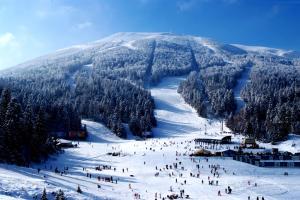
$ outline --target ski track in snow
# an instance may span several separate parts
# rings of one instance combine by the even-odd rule
[[[242,90],[249,81],[250,83],[249,75],[250,77],[251,68],[253,67],[247,67],[242,73],[241,77],[237,80],[237,84],[235,88],[234,89],[234,98],[237,106],[236,111],[237,112],[246,105],[244,101],[241,97],[241,92]]]
[[[249,194],[253,200],[258,196],[264,196],[266,200],[283,199],[299,199],[300,193],[300,169],[261,168],[227,158],[210,158],[207,163],[204,158],[195,158],[196,162],[200,161],[200,178],[190,177],[190,173],[197,173],[196,164],[190,160],[188,155],[194,148],[193,139],[203,133],[205,124],[210,135],[220,131],[220,123],[215,121],[210,122],[198,116],[194,109],[187,105],[177,92],[178,85],[185,77],[165,78],[158,86],[151,89],[156,105],[155,114],[159,124],[153,131],[156,138],[145,140],[120,140],[101,124],[86,120],[82,122],[87,125],[90,134],[87,140],[78,142],[79,148],[67,149],[61,155],[53,156],[45,163],[27,168],[4,164],[0,165],[0,199],[31,199],[33,195],[42,193],[43,187],[47,190],[49,199],[53,199],[51,192],[62,189],[68,199],[134,199],[134,193],[139,193],[142,199],[155,199],[156,192],[164,197],[170,193],[170,185],[175,193],[179,193],[179,189],[184,189],[186,194],[190,195],[191,199],[212,200],[220,199],[229,200],[247,199]],[[208,175],[214,180],[218,180],[210,172],[208,165],[219,164],[228,171],[220,170],[219,186],[208,186]],[[96,180],[96,176],[119,178],[117,183],[110,183]],[[95,167],[99,165],[110,165],[117,170],[111,170],[96,171]],[[164,170],[165,166],[181,161],[178,169]],[[60,175],[53,172],[56,166],[60,170],[68,167],[67,174]],[[229,185],[234,192],[230,195],[224,193],[224,189]],[[110,152],[121,152],[121,156],[112,157],[106,154]],[[76,191],[78,184],[84,193],[78,195]],[[282,148],[288,148],[289,142],[280,144]],[[92,178],[87,178],[86,173],[92,173]],[[285,171],[289,172],[289,176],[282,176]],[[219,198],[217,194],[219,189],[222,194]],[[42,168],[41,172],[37,174],[37,168]],[[292,140],[300,141],[295,135]],[[159,176],[154,176],[155,172],[159,172]],[[183,173],[183,177],[178,177],[179,173]],[[234,141],[241,140],[237,136]],[[101,188],[97,188],[97,184],[101,184]],[[176,151],[181,154],[176,157]],[[205,184],[200,184],[203,178]],[[163,171],[156,170],[156,166]],[[180,170],[183,165],[185,170]],[[188,184],[183,184],[185,179]],[[249,180],[252,185],[247,185]],[[255,181],[259,186],[254,186]],[[128,189],[130,184],[133,189]],[[169,176],[173,171],[174,175]]]

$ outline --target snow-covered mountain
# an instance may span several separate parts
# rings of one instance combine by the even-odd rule
[[[92,42],[80,45],[76,45],[55,51],[55,52],[48,55],[42,56],[1,72],[5,74],[9,72],[20,72],[20,70],[28,70],[34,68],[44,67],[48,65],[61,65],[63,66],[76,61],[88,63],[100,67],[106,67],[104,63],[98,63],[104,60],[112,61],[118,59],[122,59],[125,63],[130,61],[125,57],[129,54],[141,54],[144,56],[150,56],[149,48],[154,48],[154,54],[166,53],[165,57],[154,59],[158,62],[162,59],[174,59],[179,56],[181,67],[186,69],[191,63],[191,51],[193,51],[195,57],[198,62],[203,65],[208,64],[200,60],[205,58],[210,59],[217,59],[222,60],[230,59],[231,56],[237,55],[254,54],[267,56],[294,57],[300,56],[297,52],[263,47],[248,46],[235,44],[225,44],[217,42],[211,39],[201,37],[186,35],[178,35],[170,33],[142,33],[126,32],[124,33],[117,33],[102,39]],[[130,64],[128,62],[128,67],[131,67],[144,59],[139,57],[132,60],[132,57]],[[151,46],[153,42],[157,43],[155,47]],[[172,69],[172,63],[168,63]],[[119,68],[119,66],[113,66],[113,68]]]
[[[296,52],[264,47],[257,47],[233,44],[224,44],[211,39],[188,35],[178,35],[170,33],[118,33],[97,41],[58,50],[51,54],[40,57],[0,72],[3,84],[9,87],[17,87],[19,91],[27,93],[21,95],[28,102],[28,96],[36,96],[32,99],[51,99],[53,103],[69,102],[76,107],[81,115],[90,118],[96,118],[101,121],[105,121],[110,128],[120,133],[121,123],[129,123],[135,120],[133,115],[138,115],[145,112],[142,125],[136,131],[141,132],[150,130],[155,124],[153,117],[153,104],[142,105],[138,102],[153,102],[150,94],[146,94],[144,89],[157,84],[165,77],[187,75],[193,71],[200,72],[201,80],[197,84],[185,85],[190,89],[182,91],[186,101],[197,109],[198,113],[207,116],[227,117],[232,113],[237,113],[244,105],[244,100],[252,104],[268,105],[270,99],[274,99],[275,103],[286,103],[278,100],[280,95],[285,100],[288,91],[292,94],[292,89],[298,80],[300,58]],[[118,91],[125,86],[130,90],[136,87],[140,94],[122,93]],[[130,104],[129,98],[136,99],[135,95],[142,98],[125,109],[123,104]],[[292,126],[292,132],[300,130],[297,119]],[[235,131],[242,132],[246,130],[246,122]],[[262,113],[266,113],[268,108],[262,108]],[[248,80],[239,81],[241,76]],[[267,116],[263,115],[262,125]],[[198,91],[201,84],[203,85],[201,92]],[[277,97],[273,96],[276,92],[280,93]],[[288,102],[293,105],[299,104],[294,102]],[[41,94],[43,94],[41,98],[36,98]],[[132,94],[131,98],[125,95]],[[111,114],[110,119],[105,118]],[[278,75],[283,77],[278,80]],[[262,132],[260,127],[257,131]],[[111,105],[107,107],[108,101]],[[246,69],[247,74],[243,75]],[[118,105],[118,109],[113,108]],[[139,115],[135,119],[140,119]],[[263,79],[273,80],[269,81]]]
[[[15,144],[18,138],[23,138],[25,131],[28,137],[35,131],[37,124],[48,125],[44,133],[50,139],[49,133],[61,133],[81,129],[81,122],[86,125],[89,134],[86,141],[76,141],[77,148],[66,148],[63,155],[51,155],[47,161],[39,164],[32,164],[29,168],[0,164],[0,199],[29,199],[33,197],[40,198],[44,189],[48,199],[53,199],[60,188],[68,199],[167,199],[169,195],[180,194],[191,199],[251,199],[263,196],[267,199],[298,199],[299,193],[300,173],[298,169],[288,168],[262,168],[222,157],[196,158],[188,156],[196,150],[194,139],[198,137],[213,137],[228,136],[229,128],[236,133],[246,134],[269,143],[259,142],[259,145],[270,149],[274,147],[295,153],[300,151],[300,114],[300,60],[297,52],[261,47],[225,44],[207,38],[167,33],[118,33],[106,38],[90,43],[68,47],[0,72],[1,107],[11,94],[3,88],[11,89],[13,98],[7,102],[7,110],[13,110],[15,114],[8,115],[4,111],[6,128],[2,131],[9,148],[14,149],[10,157],[14,158],[23,152],[22,144],[33,144],[27,138]],[[203,148],[212,151],[221,151],[237,148],[244,137],[239,134],[231,134],[233,143],[229,145],[204,145]],[[220,133],[221,122],[213,117],[226,119],[225,127],[221,126],[227,133]],[[141,141],[139,136],[153,132],[153,138]],[[27,127],[16,129],[14,124],[19,125],[24,121]],[[289,139],[276,145],[269,141]],[[224,192],[229,186],[234,190],[231,194]],[[38,109],[40,118],[32,116]],[[2,143],[3,152],[7,152],[6,145]],[[33,150],[40,151],[44,150],[41,146]],[[78,193],[78,186],[83,193]],[[296,135],[287,135],[292,132]]]

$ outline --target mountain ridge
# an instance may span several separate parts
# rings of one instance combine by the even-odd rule
[[[109,48],[125,47],[134,49],[134,42],[140,40],[168,40],[172,41],[181,40],[189,41],[189,40],[197,42],[201,45],[208,48],[216,53],[225,53],[221,51],[227,51],[234,54],[234,51],[238,52],[238,54],[262,54],[268,56],[277,56],[291,58],[300,58],[300,52],[292,50],[287,50],[275,48],[260,46],[256,46],[237,44],[229,44],[218,42],[210,38],[203,37],[192,35],[177,34],[166,32],[120,32],[113,34],[95,41],[90,42],[71,46],[56,50],[54,52],[37,57],[6,69],[1,70],[0,73],[13,71],[15,69],[26,67],[38,61],[45,60],[57,59],[60,57],[71,55],[94,49],[105,51],[109,50]],[[108,43],[112,44],[112,46],[106,47]]]

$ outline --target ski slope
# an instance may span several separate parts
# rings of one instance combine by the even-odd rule
[[[190,138],[194,138],[202,132],[203,132],[205,126],[213,132],[220,132],[220,125],[217,123],[212,121],[208,122],[208,120],[204,118],[200,118],[196,112],[192,107],[185,103],[183,98],[177,92],[178,84],[186,78],[184,77],[173,77],[171,78],[165,78],[163,82],[158,85],[158,86],[151,89],[151,94],[155,100],[156,109],[155,112],[155,116],[158,122],[158,127],[153,129],[154,137],[158,138],[171,137],[181,137],[186,138],[187,136]]]
[[[178,83],[185,77],[165,78],[157,87],[150,89],[156,104],[155,114],[159,125],[153,130],[155,138],[144,141],[131,139],[125,140],[119,139],[101,124],[92,121],[84,120],[90,134],[87,141],[76,142],[79,148],[66,149],[64,153],[50,158],[47,162],[40,165],[36,164],[28,168],[2,164],[0,168],[0,199],[30,199],[35,195],[40,196],[44,188],[46,188],[49,199],[54,199],[52,192],[62,189],[68,199],[118,199],[125,200],[134,199],[134,194],[139,195],[141,199],[160,199],[171,194],[178,194],[181,189],[192,199],[214,200],[218,199],[229,200],[247,199],[250,195],[252,200],[262,196],[267,200],[274,200],[299,199],[300,193],[300,169],[262,168],[224,158],[199,158],[191,159],[188,155],[194,151],[193,139],[203,133],[206,125],[208,133],[213,135],[220,131],[220,123],[215,121],[210,122],[203,118],[199,118],[195,110],[185,103],[177,92]],[[219,165],[219,178],[215,177],[211,172],[210,165]],[[113,182],[98,181],[97,176],[104,177],[113,177]],[[94,168],[100,165],[108,165],[112,168],[98,171]],[[208,176],[211,180],[218,181],[218,186],[208,184]],[[177,162],[178,168],[166,169],[166,165],[172,165]],[[225,190],[229,185],[233,190],[232,194],[226,194]],[[63,172],[67,167],[66,174],[54,173],[55,168]],[[118,152],[121,156],[111,156],[106,153]],[[82,195],[76,192],[78,184],[82,190]],[[200,164],[199,172],[195,165]],[[289,176],[282,175],[287,171]],[[199,173],[199,178],[193,176]],[[222,193],[218,197],[218,191]],[[42,170],[38,173],[38,168]],[[87,177],[90,173],[92,177]]]
[[[237,83],[233,91],[234,92],[234,96],[235,102],[237,106],[236,108],[236,112],[239,112],[245,105],[245,103],[241,96],[241,92],[242,90],[246,85],[246,84],[250,82],[249,76],[250,76],[251,67],[247,67],[242,73],[240,78],[237,81]]]

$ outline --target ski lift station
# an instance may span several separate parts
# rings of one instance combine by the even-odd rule
[[[193,141],[195,141],[195,145],[208,144],[230,144],[231,142],[231,137],[233,136],[229,135],[218,135],[212,136],[204,135],[200,138],[197,138]]]

